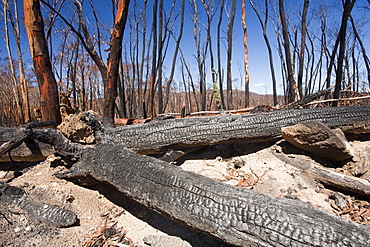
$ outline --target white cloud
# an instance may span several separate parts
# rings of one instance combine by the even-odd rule
[[[251,86],[255,87],[260,87],[265,86],[265,83],[256,83]]]

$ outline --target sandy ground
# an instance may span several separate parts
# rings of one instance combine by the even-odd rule
[[[79,219],[79,225],[65,228],[59,228],[43,223],[38,222],[30,217],[17,206],[1,202],[0,207],[0,246],[105,246],[133,246],[172,246],[228,246],[211,238],[191,230],[179,224],[167,219],[119,194],[115,194],[98,187],[92,188],[85,188],[70,182],[56,178],[53,174],[57,171],[65,168],[57,163],[51,155],[46,161],[23,169],[23,175],[14,178],[10,184],[24,189],[34,200],[68,209],[76,213]],[[198,173],[236,186],[242,186],[261,193],[303,201],[322,209],[333,213],[333,200],[328,198],[331,191],[307,176],[298,169],[291,166],[278,159],[273,153],[277,150],[278,146],[261,147],[257,145],[239,146],[215,146],[192,154],[177,163],[185,170]],[[363,163],[370,163],[370,157],[365,155]],[[370,146],[370,142],[364,142],[360,144]],[[7,172],[2,172],[0,176],[4,176]]]

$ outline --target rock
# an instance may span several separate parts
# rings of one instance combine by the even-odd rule
[[[170,236],[164,236],[166,235],[161,236],[157,235],[149,235],[143,239],[145,244],[146,244],[153,247],[171,247],[175,246],[180,247],[191,247],[191,245],[187,242],[178,237]]]
[[[69,139],[73,141],[82,143],[87,144],[92,144],[96,142],[95,135],[94,136],[95,130],[102,128],[100,124],[93,115],[87,112],[81,112],[74,115],[69,115],[68,117],[64,118],[62,123],[57,127],[62,133],[64,135]]]
[[[286,141],[299,148],[303,150],[318,156],[334,161],[341,161],[353,158],[354,156],[353,151],[350,145],[346,139],[343,132],[340,130],[333,130],[328,127],[322,123],[317,121],[308,122],[299,124],[291,126],[281,128],[281,133],[283,137]]]

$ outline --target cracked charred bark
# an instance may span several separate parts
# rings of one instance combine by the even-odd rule
[[[235,246],[344,246],[348,245],[357,246],[368,246],[370,242],[370,227],[354,223],[315,208],[305,203],[283,198],[277,198],[257,193],[243,188],[227,185],[191,172],[184,171],[180,168],[163,161],[147,156],[139,155],[132,151],[117,145],[105,144],[100,144],[93,148],[86,149],[82,152],[81,160],[69,169],[55,174],[60,178],[70,179],[83,183],[87,178],[90,183],[92,178],[101,182],[111,184],[121,192],[142,204],[159,212],[194,229],[198,230]]]
[[[26,193],[23,189],[0,182],[0,199],[8,203],[13,203],[17,205],[36,219],[40,221],[52,224],[58,227],[65,227],[73,225],[77,222],[77,218],[76,214],[71,211],[55,206],[51,205],[47,205],[40,202],[32,200]]]
[[[113,129],[107,129],[102,137],[104,142],[121,145],[142,154],[162,153],[170,149],[181,149],[181,148],[225,143],[246,142],[255,142],[271,140],[276,140],[281,138],[280,131],[282,127],[308,121],[320,121],[330,127],[342,128],[345,131],[356,131],[354,125],[369,129],[370,121],[370,106],[360,106],[358,107],[320,108],[297,110],[276,111],[268,113],[256,114],[223,116],[177,119],[173,119],[165,120],[165,122],[155,121],[142,125],[137,125],[125,126]]]
[[[209,144],[209,138],[218,137],[216,142],[223,142],[256,140],[261,137],[278,138],[281,126],[317,119],[333,127],[340,127],[354,131],[359,126],[368,125],[370,116],[370,106],[356,107],[325,108],[302,110],[291,110],[261,114],[241,116],[215,117],[171,121],[142,125],[135,128],[122,128],[121,132],[108,129],[102,144],[91,147],[72,142],[64,137],[59,131],[52,129],[24,130],[28,137],[53,145],[56,151],[64,156],[74,157],[77,162],[69,169],[55,174],[60,178],[69,179],[82,184],[89,184],[91,181],[110,184],[122,193],[144,205],[188,226],[219,239],[226,243],[239,246],[370,246],[370,227],[354,223],[315,208],[302,202],[264,195],[243,188],[231,186],[182,169],[151,157],[138,154],[120,145],[126,137],[129,141],[130,136],[125,135],[125,129],[142,136],[144,142],[149,141],[153,149],[153,139],[162,145],[170,138],[170,144],[193,145]],[[114,141],[113,135],[121,133],[116,143],[103,143]],[[145,140],[144,132],[151,129]],[[184,142],[189,138],[190,142]],[[221,136],[226,134],[227,138]]]

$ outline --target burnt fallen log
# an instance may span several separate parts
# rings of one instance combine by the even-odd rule
[[[283,198],[277,198],[257,193],[243,188],[231,186],[181,169],[168,163],[148,156],[140,155],[126,148],[110,144],[100,144],[92,148],[85,148],[80,154],[80,161],[67,170],[56,173],[57,177],[68,179],[81,184],[89,184],[93,181],[110,184],[127,196],[160,213],[192,228],[212,236],[226,243],[237,246],[370,246],[370,227],[354,223],[315,208],[305,203]]]
[[[305,172],[313,178],[318,181],[327,186],[339,189],[343,191],[347,191],[353,194],[357,195],[361,195],[370,197],[370,182],[364,179],[359,178],[352,176],[350,176],[340,173],[334,171],[319,165],[315,164],[311,162],[300,159],[291,158],[287,155],[283,154],[275,153],[274,154],[277,158],[286,163],[300,169]]]
[[[170,147],[196,146],[230,142],[263,140],[280,139],[280,127],[310,120],[321,121],[331,127],[339,127],[354,131],[351,126],[356,125],[356,132],[361,126],[368,128],[370,107],[365,107],[347,107],[322,109],[315,109],[251,115],[247,119],[243,116],[215,117],[181,121],[177,124],[172,120],[152,125],[148,124],[135,128],[108,129],[102,136],[102,143],[91,147],[74,143],[64,137],[60,132],[51,129],[35,130],[25,130],[28,137],[53,145],[56,151],[64,156],[74,157],[74,161],[78,161],[68,170],[57,173],[57,177],[69,179],[82,184],[88,184],[92,181],[110,184],[122,193],[170,218],[235,246],[329,246],[333,245],[344,246],[370,246],[370,228],[346,220],[315,208],[302,202],[264,195],[242,188],[230,186],[193,173],[187,172],[158,159],[138,154],[121,146],[127,144],[129,148],[143,152],[165,150]],[[138,137],[133,138],[135,131]],[[149,145],[142,147],[148,141]]]
[[[0,200],[8,203],[12,203],[17,205],[33,217],[38,220],[42,222],[49,223],[58,227],[65,227],[73,225],[77,222],[77,215],[71,211],[61,208],[57,206],[44,204],[30,198],[23,189],[0,182]]]
[[[163,121],[155,121],[140,125],[123,126],[118,128],[106,129],[102,137],[102,142],[116,144],[123,146],[142,154],[164,153],[170,149],[180,149],[197,146],[227,143],[270,141],[277,140],[281,138],[280,132],[281,128],[287,126],[309,121],[319,121],[332,128],[340,128],[345,132],[356,132],[361,133],[361,131],[370,132],[370,106],[354,106],[350,107],[320,108],[309,109],[277,111],[267,113],[255,114],[203,117],[199,117],[180,119],[171,119]]]
[[[283,110],[294,109],[296,109],[313,101],[317,99],[322,96],[324,96],[330,93],[331,93],[332,88],[328,88],[318,92],[307,95],[301,99],[297,101],[290,104],[283,108]]]

